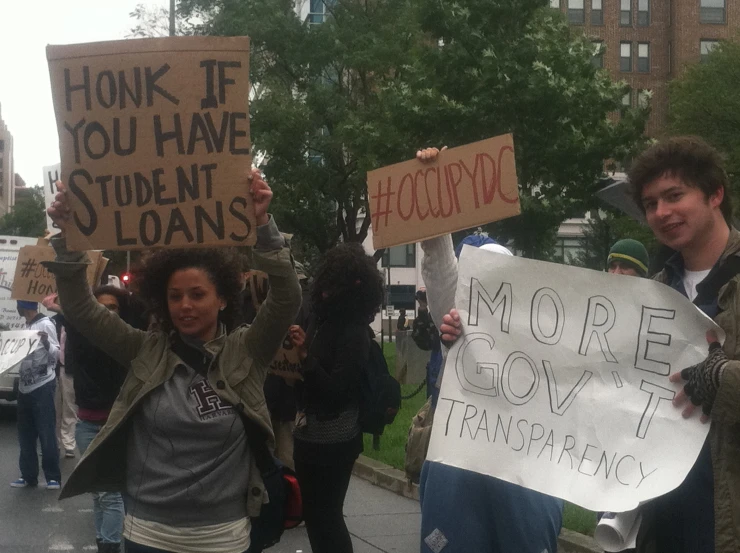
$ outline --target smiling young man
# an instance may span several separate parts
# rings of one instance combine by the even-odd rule
[[[723,348],[718,343],[711,343],[709,355],[705,361],[671,376],[672,382],[685,381],[684,390],[675,396],[674,405],[682,409],[685,417],[691,417],[697,405],[702,407],[704,421],[711,417],[711,429],[706,443],[689,475],[678,488],[644,506],[643,523],[638,540],[638,553],[736,553],[740,548],[740,528],[735,513],[740,512],[740,384],[740,348],[738,341],[740,310],[740,295],[737,291],[740,280],[740,232],[730,226],[732,211],[729,194],[729,181],[716,151],[700,139],[692,137],[676,137],[652,146],[635,161],[629,173],[635,201],[643,208],[648,224],[660,242],[676,251],[656,278],[683,294],[722,327],[728,335]]]

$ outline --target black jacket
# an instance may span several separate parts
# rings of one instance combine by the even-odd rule
[[[80,408],[95,410],[110,410],[121,388],[126,376],[127,368],[119,364],[106,354],[94,346],[75,329],[72,325],[67,323],[62,316],[58,315],[60,322],[64,324],[67,335],[65,349],[65,371],[67,375],[73,377],[76,403]]]

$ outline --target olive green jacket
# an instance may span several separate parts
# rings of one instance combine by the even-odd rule
[[[719,313],[714,320],[727,333],[723,348],[731,361],[726,365],[712,411],[709,435],[714,479],[715,546],[715,553],[740,553],[740,274],[736,276],[720,289],[718,296]],[[740,256],[740,232],[733,227],[726,247],[718,263],[722,264],[729,256]],[[638,541],[638,550],[642,553],[658,553],[648,534]],[[650,503],[645,508],[645,524],[649,533],[650,517]],[[653,277],[660,282],[667,282],[667,274],[665,270]]]
[[[130,327],[95,300],[85,279],[87,256],[85,252],[68,252],[63,239],[53,239],[53,245],[57,252],[57,261],[44,264],[56,277],[59,298],[67,321],[90,341],[122,365],[130,369],[105,425],[93,441],[64,485],[60,499],[95,491],[126,491],[126,446],[130,417],[149,393],[172,377],[176,366],[182,362],[170,347],[170,337],[162,331],[143,332]],[[270,363],[280,346],[301,305],[301,292],[288,247],[268,252],[253,251],[253,267],[269,274],[270,291],[251,327],[244,325],[207,343],[204,347],[215,356],[208,371],[207,380],[216,393],[262,427],[273,443],[274,437],[263,391],[263,386]],[[248,516],[258,516],[263,502],[267,501],[261,476],[252,456],[247,503]]]

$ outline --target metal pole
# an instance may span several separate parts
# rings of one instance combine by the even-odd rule
[[[176,0],[170,0],[169,21],[169,36],[176,36]]]
[[[380,318],[381,326],[380,332],[381,330],[381,338],[380,343],[381,347],[384,351],[384,323],[382,314],[382,310],[387,308],[387,289],[384,290],[382,305],[381,308]]]
[[[127,273],[130,272],[130,267],[131,255],[130,251],[127,251],[126,254],[126,271]]]
[[[389,330],[389,343],[393,343],[393,330],[392,319],[390,313],[388,314]],[[391,268],[390,255],[389,253],[388,272],[387,270],[388,278],[388,294],[390,294],[391,284]]]

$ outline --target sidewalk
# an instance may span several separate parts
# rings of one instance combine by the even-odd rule
[[[344,508],[347,525],[351,534],[355,553],[419,553],[420,510],[418,502],[401,496],[371,484],[353,475]],[[278,545],[268,549],[268,553],[312,553],[304,526],[286,532]]]

